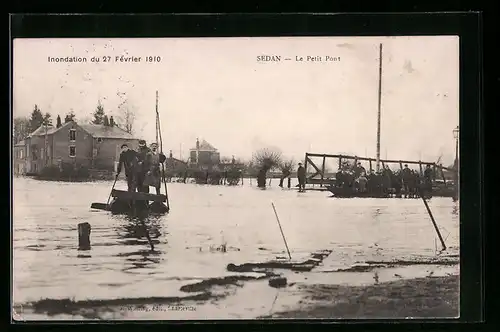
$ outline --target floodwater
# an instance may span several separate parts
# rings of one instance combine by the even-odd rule
[[[89,208],[92,202],[106,202],[113,182],[75,183],[46,182],[25,178],[15,178],[13,184],[13,302],[18,308],[43,299],[70,299],[75,301],[127,299],[153,297],[184,297],[196,294],[182,291],[181,287],[205,280],[238,274],[226,270],[228,264],[258,263],[282,259],[288,256],[271,203],[275,204],[292,259],[296,261],[306,260],[314,252],[330,249],[331,253],[312,273],[285,272],[289,280],[344,283],[361,284],[372,282],[372,275],[350,272],[332,274],[328,272],[351,268],[370,261],[423,261],[437,259],[440,244],[426,208],[420,199],[351,199],[331,198],[328,192],[310,191],[305,193],[279,188],[276,179],[267,190],[260,190],[247,180],[240,186],[210,186],[176,183],[168,184],[171,212],[167,215],[146,220],[146,228],[140,222]],[[266,281],[247,281],[237,295],[218,300],[196,302],[196,310],[173,313],[129,313],[128,318],[182,319],[225,318],[251,318],[268,313],[277,289],[268,286]],[[458,259],[459,237],[458,205],[449,198],[434,197],[428,202],[448,248],[444,255]],[[388,272],[378,272],[382,279],[391,280],[391,276],[417,277],[430,271],[428,266],[415,265]],[[90,222],[92,249],[86,252],[78,251],[78,223]],[[72,319],[66,316],[23,312],[22,319]],[[446,273],[458,273],[458,266],[443,268]],[[154,246],[153,253],[145,234],[145,228],[149,233]],[[115,189],[126,189],[125,181],[119,181]],[[225,243],[227,251],[216,250]],[[290,298],[286,306],[296,301]]]

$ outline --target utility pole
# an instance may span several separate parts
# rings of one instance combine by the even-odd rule
[[[48,163],[48,150],[47,152],[48,146],[48,121],[46,118],[44,121],[45,130],[44,145],[44,163],[46,167]]]
[[[381,120],[381,92],[382,84],[381,86],[382,66],[382,43],[380,43],[379,50],[379,76],[378,97],[378,106],[377,127],[377,135],[376,156],[376,167],[377,173],[380,169],[380,142]]]
[[[156,114],[156,143],[158,146],[159,140],[159,125],[158,108],[158,91],[156,91],[156,104],[155,108]],[[161,148],[160,151],[161,153]]]

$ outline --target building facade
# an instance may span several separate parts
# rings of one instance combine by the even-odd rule
[[[216,148],[211,145],[211,144],[204,140],[203,139],[201,143],[197,138],[196,145],[194,148],[190,149],[190,154],[189,163],[190,167],[200,167],[204,169],[209,168],[220,163],[220,154]]]
[[[64,163],[86,168],[91,169],[108,170],[113,171],[119,158],[120,147],[123,143],[127,143],[133,148],[138,146],[138,140],[122,129],[116,126],[109,126],[89,124],[85,124],[79,125],[74,121],[70,121],[59,127],[47,126],[42,126],[29,135],[25,141],[26,147],[26,174],[39,174],[44,167],[56,165],[60,166]]]
[[[15,144],[13,150],[13,171],[14,175],[25,175],[26,173],[26,145],[24,140]]]

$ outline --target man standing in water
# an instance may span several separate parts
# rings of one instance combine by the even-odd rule
[[[148,163],[150,167],[149,171],[146,174],[146,178],[144,182],[144,186],[151,186],[155,187],[157,195],[160,195],[161,182],[160,165],[164,163],[167,157],[162,153],[158,151],[158,145],[155,143],[151,143],[150,147],[150,151],[147,155]]]
[[[302,165],[302,163],[299,163],[298,166],[299,166],[297,170],[297,176],[299,184],[299,192],[305,192],[306,173],[305,169]]]
[[[145,185],[144,184],[145,177],[150,168],[148,157],[148,153],[150,153],[150,149],[146,145],[146,140],[139,140],[138,158],[139,160],[137,174],[137,191],[140,192],[149,193],[149,186]]]
[[[122,169],[122,164],[123,164],[127,181],[128,192],[135,192],[137,187],[137,180],[138,156],[136,151],[129,149],[128,144],[122,144],[121,148],[122,152],[120,154],[116,177],[117,179]]]
[[[433,172],[430,165],[428,163],[424,172],[424,188],[426,192],[430,194],[432,191],[432,174]]]

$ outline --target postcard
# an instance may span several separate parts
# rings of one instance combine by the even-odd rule
[[[375,37],[130,38],[100,39],[16,38],[13,42],[13,109],[12,152],[13,193],[13,261],[12,304],[15,320],[192,320],[215,319],[368,319],[459,318],[459,78],[459,40],[457,36]]]

